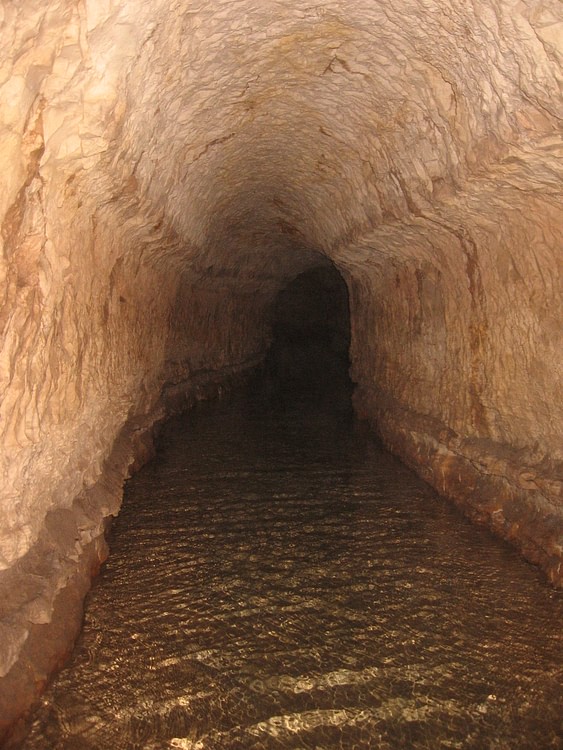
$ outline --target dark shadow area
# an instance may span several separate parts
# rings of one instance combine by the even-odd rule
[[[349,373],[350,320],[348,291],[344,279],[332,264],[326,264],[301,274],[291,281],[278,295],[273,305],[271,319],[273,339],[264,364],[265,387],[274,399],[283,404],[292,402],[309,403],[329,402],[349,408],[353,386]]]

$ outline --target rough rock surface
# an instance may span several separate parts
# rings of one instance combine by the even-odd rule
[[[264,356],[269,338],[268,315],[276,295],[290,280],[328,257],[340,268],[351,293],[353,375],[359,385],[355,403],[391,446],[436,486],[515,543],[557,583],[562,583],[563,349],[561,106],[562,16],[559,0],[403,0],[338,0],[323,3],[232,0],[205,2],[110,0],[25,0],[0,6],[0,439],[0,634],[0,731],[32,697],[36,684],[9,707],[36,629],[55,621],[56,603],[80,573],[100,564],[105,519],[118,511],[121,483],[135,454],[142,458],[148,427],[174,404],[253,365]],[[73,634],[60,635],[62,654]]]

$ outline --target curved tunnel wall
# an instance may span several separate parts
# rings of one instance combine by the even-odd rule
[[[562,451],[561,96],[561,20],[558,0],[456,2],[342,0],[325,4],[222,1],[199,5],[171,0],[63,3],[26,0],[0,8],[0,221],[1,227],[0,488],[0,670],[5,724],[24,707],[60,656],[62,640],[73,638],[68,612],[76,611],[91,569],[104,557],[104,520],[118,511],[123,480],[133,459],[149,451],[148,428],[171,408],[194,399],[264,359],[270,338],[267,312],[280,289],[326,257],[336,264],[349,286],[352,331],[351,359],[358,412],[372,422],[387,443],[434,485],[516,544],[558,584],[562,579]],[[50,648],[38,649],[60,617],[67,623]]]

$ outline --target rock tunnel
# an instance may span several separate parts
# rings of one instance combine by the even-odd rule
[[[319,266],[299,275],[280,291],[273,304],[270,314],[272,340],[264,361],[262,371],[269,389],[275,397],[312,400],[322,398],[341,400],[349,395],[351,383],[349,376],[349,357],[350,333],[349,302],[346,284],[334,266],[327,264]]]
[[[340,325],[340,353],[349,358],[355,410],[399,457],[468,514],[517,546],[556,585],[562,584],[563,328],[561,117],[562,17],[558,0],[447,0],[289,2],[134,0],[23,0],[0,7],[0,215],[2,250],[0,258],[0,465],[0,723],[4,729],[27,707],[77,635],[83,597],[107,550],[103,529],[120,507],[123,481],[151,452],[151,429],[171,413],[219,391],[271,357],[275,330],[294,330],[300,314],[299,289],[345,284],[351,338]],[[289,321],[275,312],[284,296],[294,300]]]

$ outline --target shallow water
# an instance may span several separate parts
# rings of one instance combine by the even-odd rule
[[[198,750],[417,748],[534,749],[563,748],[563,598],[509,547],[473,525],[356,427],[344,409],[309,408],[305,403],[272,407],[236,398],[173,420],[164,431],[158,456],[128,483],[123,509],[112,530],[111,555],[89,597],[84,630],[71,661],[45,695],[22,748],[90,750],[184,748]]]

